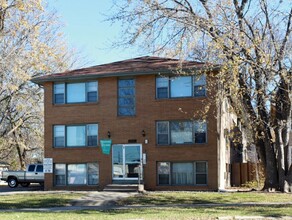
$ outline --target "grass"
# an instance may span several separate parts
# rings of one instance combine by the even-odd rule
[[[84,194],[78,193],[30,193],[28,194],[19,194],[0,196],[0,209],[13,209],[34,208],[41,208],[56,207],[60,207],[69,205],[72,200],[78,198],[79,198]]]
[[[131,197],[118,201],[118,205],[154,205],[177,204],[219,204],[217,203],[223,204],[246,203],[266,203],[271,202],[278,203],[292,202],[292,194],[276,193],[252,192],[238,192],[230,193],[208,192],[151,192],[144,194],[138,195],[134,197]]]
[[[16,213],[18,212],[8,213],[0,213],[0,218],[4,220],[9,219],[20,219],[24,220],[31,219],[38,220],[36,219],[56,220],[60,219],[65,220],[77,220],[82,219],[86,220],[101,219],[109,220],[120,219],[136,219],[134,220],[163,219],[177,220],[184,219],[216,219],[217,217],[230,216],[254,216],[273,217],[292,216],[291,210],[292,206],[283,207],[277,206],[266,207],[256,206],[250,207],[216,207],[208,208],[204,207],[188,208],[178,208],[136,209],[118,210],[100,211],[86,210],[82,211],[60,212],[56,213],[46,212],[24,212]]]
[[[150,192],[118,201],[119,205],[134,205],[127,209],[119,209],[103,211],[92,210],[74,211],[50,212],[21,212],[13,211],[14,208],[37,208],[63,206],[68,205],[72,200],[82,196],[84,194],[76,193],[54,194],[38,194],[34,193],[28,194],[19,194],[7,196],[0,196],[0,208],[12,209],[8,212],[0,212],[0,220],[13,219],[36,219],[69,220],[82,219],[86,220],[95,219],[133,219],[137,220],[148,219],[171,219],[175,220],[182,219],[216,219],[216,217],[229,216],[256,216],[273,217],[292,216],[292,205],[286,203],[292,202],[292,195],[279,193],[248,192],[232,193],[202,192]],[[218,206],[200,206],[180,207],[174,206],[174,204],[221,204]],[[238,203],[248,203],[253,201],[256,205],[251,205],[239,206],[233,204]],[[137,205],[154,205],[154,207],[138,209]],[[261,205],[261,203],[269,203],[267,202],[282,203],[281,205]],[[171,207],[159,207],[159,205],[166,205],[167,203]]]

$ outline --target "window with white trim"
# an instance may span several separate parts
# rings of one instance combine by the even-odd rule
[[[170,145],[187,144],[202,143],[206,143],[207,141],[207,124],[205,121],[199,120],[195,120],[197,121],[157,121],[156,124],[156,130],[157,144],[160,145]]]
[[[162,76],[156,77],[156,98],[159,99],[171,98],[188,97],[201,97],[206,96],[206,74],[201,74],[203,75],[184,76],[168,77]]]
[[[93,146],[97,146],[98,142],[98,124],[89,124],[85,125],[54,125],[53,127],[54,133],[53,131],[54,138],[53,136],[54,142],[54,147],[78,147]]]
[[[86,82],[66,83],[55,83],[54,86],[54,104],[63,104],[67,103],[69,104],[78,103],[97,102],[98,98],[98,82],[96,81],[92,81],[90,82]]]
[[[99,167],[98,163],[75,164],[63,164],[59,163],[61,164],[54,164],[54,185],[56,186],[77,185],[98,185],[99,183]]]
[[[158,162],[157,165],[157,176],[158,180],[157,181],[158,185],[206,185],[208,176],[207,177],[208,169],[208,165],[206,161],[196,161],[194,162]]]

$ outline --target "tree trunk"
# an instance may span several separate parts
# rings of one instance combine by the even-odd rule
[[[20,166],[22,170],[25,169],[25,164],[22,156],[21,149],[18,143],[15,145],[17,149],[17,152],[19,159]]]
[[[292,186],[291,181],[292,172],[289,168],[288,159],[289,137],[290,139],[289,133],[291,126],[291,118],[292,114],[291,101],[292,96],[291,95],[291,88],[288,81],[281,77],[281,82],[276,95],[275,101],[275,105],[276,109],[274,122],[275,130],[275,141],[277,153],[279,182],[279,190],[283,192],[286,191],[290,191]]]
[[[17,152],[20,165],[21,169],[24,170],[25,168],[25,164],[23,159],[23,155],[21,151],[21,148],[18,142],[16,132],[15,134],[15,130],[13,133],[14,137],[16,143],[15,144]]]
[[[290,168],[287,175],[286,174],[286,179],[284,183],[284,192],[289,193],[287,192],[292,192],[292,165],[290,165]]]
[[[285,159],[284,144],[282,138],[282,128],[277,127],[275,130],[276,146],[277,151],[278,155],[277,154],[278,170],[279,186],[279,190],[283,192],[284,190],[285,178],[286,180],[285,173]]]
[[[269,190],[269,191],[273,190],[277,190],[279,187],[278,177],[277,166],[276,157],[273,146],[270,142],[269,140],[267,141],[265,141],[265,151],[266,155],[265,172],[266,173],[265,177],[266,177],[264,186],[264,190]]]

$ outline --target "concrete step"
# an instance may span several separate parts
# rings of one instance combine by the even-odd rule
[[[144,185],[140,184],[140,188],[138,184],[108,184],[104,189],[103,191],[112,192],[132,192],[143,191],[144,189]]]

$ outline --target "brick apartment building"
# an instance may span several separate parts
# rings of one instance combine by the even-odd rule
[[[45,158],[52,158],[53,164],[53,172],[45,174],[45,190],[61,189],[80,190],[102,190],[108,185],[114,183],[136,183],[140,179],[146,190],[214,190],[223,189],[239,176],[240,170],[230,170],[230,156],[231,152],[225,131],[230,130],[232,126],[238,126],[238,120],[234,114],[228,112],[228,103],[223,100],[216,105],[214,99],[217,89],[214,76],[216,69],[210,72],[197,74],[204,68],[204,64],[195,62],[181,62],[175,59],[152,57],[142,57],[128,60],[34,78],[32,81],[43,86],[45,97]],[[209,110],[206,116],[202,114],[208,104]],[[178,75],[178,70],[185,72]]]

